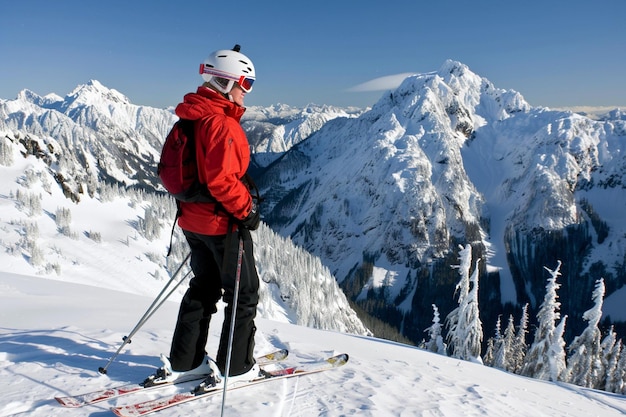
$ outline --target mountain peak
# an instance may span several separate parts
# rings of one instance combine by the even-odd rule
[[[32,91],[28,89],[22,89],[18,94],[16,99],[23,102],[30,103],[43,108],[49,108],[54,107],[55,103],[60,103],[63,99],[59,96],[53,93],[48,94],[43,97]]]
[[[22,89],[18,94],[16,99],[28,102],[36,102],[40,100],[41,100],[41,96],[28,89]]]
[[[442,65],[439,70],[439,74],[444,74],[449,73],[458,76],[462,76],[464,73],[469,72],[473,74],[470,70],[468,66],[460,62],[451,59],[447,59]]]
[[[103,100],[116,103],[125,104],[131,104],[129,99],[125,95],[114,89],[110,89],[106,87],[97,80],[91,80],[86,84],[77,87],[70,93],[66,96],[66,101],[77,102],[84,104],[95,104],[98,102]]]

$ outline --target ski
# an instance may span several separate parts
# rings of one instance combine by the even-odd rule
[[[180,383],[201,380],[206,377],[201,375],[191,379],[177,380],[177,381],[149,386],[144,386],[144,382],[126,384],[114,387],[102,389],[86,393],[70,396],[58,396],[54,398],[64,407],[75,408],[104,401],[110,399],[136,392],[141,391],[151,390]],[[255,359],[260,366],[266,365],[286,359],[288,355],[288,350],[282,349],[261,356]]]
[[[142,416],[181,404],[222,393],[222,388],[218,387],[213,388],[206,391],[198,392],[199,386],[193,389],[193,390],[158,399],[111,408],[114,414],[120,417],[133,417]],[[305,363],[290,367],[286,367],[271,371],[264,371],[264,375],[262,378],[253,380],[248,382],[235,383],[227,388],[229,390],[239,389],[256,385],[273,380],[295,377],[317,373],[328,370],[337,368],[347,363],[349,356],[346,354],[339,354],[326,359],[313,362]]]

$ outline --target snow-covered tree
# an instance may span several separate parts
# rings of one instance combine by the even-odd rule
[[[459,306],[452,311],[447,318],[448,330],[448,338],[449,344],[452,348],[452,356],[461,359],[480,362],[482,363],[480,356],[482,339],[483,335],[482,330],[482,324],[479,317],[478,296],[478,268],[479,260],[476,260],[475,269],[471,276],[469,274],[471,262],[471,245],[467,244],[459,253],[460,265],[458,266],[460,279],[456,287]]]
[[[507,326],[503,334],[501,331],[501,316],[498,317],[496,325],[496,337],[490,340],[491,344],[488,348],[489,352],[485,355],[489,358],[489,362],[485,357],[485,364],[500,369],[510,372],[514,372],[516,365],[516,354],[515,350],[516,340],[516,335],[513,315],[510,315],[509,317]]]
[[[596,286],[593,292],[592,299],[594,303],[593,307],[583,314],[583,320],[587,321],[587,326],[580,335],[575,338],[569,347],[570,355],[567,366],[567,373],[566,380],[576,385],[597,389],[604,384],[604,367],[602,362],[601,339],[601,332],[598,326],[602,316],[602,311],[603,299],[605,292],[605,287],[603,279],[596,281]]]
[[[71,235],[70,225],[72,220],[71,211],[69,208],[58,207],[55,213],[55,221],[58,231],[64,235],[69,236]]]
[[[507,326],[502,337],[502,342],[496,352],[495,357],[496,361],[494,366],[512,373],[515,368],[515,363],[513,353],[514,353],[513,348],[515,344],[515,328],[513,315],[510,315]]]
[[[626,394],[626,354],[622,340],[620,339],[616,344],[615,351],[616,349],[616,356],[619,356],[617,363],[611,383],[613,389],[610,391],[620,394]]]
[[[160,236],[161,227],[160,220],[160,216],[156,209],[152,205],[145,208],[145,212],[144,219],[139,221],[139,229],[146,239],[150,241],[157,240]]]
[[[486,345],[486,349],[484,354],[482,358],[483,360],[483,364],[487,366],[493,366],[494,360],[494,353],[495,337],[494,337],[487,339]],[[498,323],[499,325],[499,321],[498,319]]]
[[[295,312],[298,318],[297,324],[309,327],[359,334],[372,334],[349,307],[346,296],[338,285],[335,278],[321,260],[293,243],[289,238],[285,238],[273,232],[268,226],[261,222],[258,231],[252,235],[255,242],[255,255],[259,276],[267,285],[261,286],[259,308],[271,313],[271,309],[281,309],[288,308]],[[278,295],[285,305],[277,305],[272,294]]]
[[[528,304],[525,304],[522,309],[522,313],[513,345],[511,347],[511,360],[512,364],[511,372],[518,374],[521,372],[525,359],[528,347],[526,341],[526,336],[528,332]]]
[[[487,340],[487,345],[485,353],[483,356],[483,363],[488,366],[494,366],[496,360],[495,358],[496,352],[500,345],[502,340],[501,331],[501,316],[499,315],[496,322],[495,331],[495,335]]]
[[[560,274],[561,260],[554,271],[544,267],[550,274],[546,286],[546,291],[543,301],[537,314],[538,324],[534,337],[534,341],[527,353],[522,371],[522,375],[545,380],[557,381],[561,379],[566,368],[565,361],[564,342],[562,336],[564,329],[566,317],[561,320],[557,328],[557,321],[560,317],[558,297],[557,292],[561,285],[557,283],[557,278]]]
[[[35,243],[33,243],[31,250],[30,263],[35,267],[44,265],[45,261],[45,257],[42,249]]]
[[[549,371],[550,371],[549,378],[552,381],[560,381],[564,380],[567,371],[566,360],[566,353],[565,349],[566,343],[563,337],[564,334],[567,315],[561,319],[554,332],[548,352],[550,366]]]
[[[7,166],[12,166],[14,162],[13,149],[12,143],[8,136],[4,136],[0,141],[0,165]]]
[[[622,347],[621,342],[616,340],[617,336],[612,326],[601,343],[602,357],[602,364],[604,368],[604,379],[599,389],[605,390],[609,392],[618,392],[618,390],[621,385],[618,375],[617,369]]]
[[[40,194],[36,194],[28,192],[23,192],[18,189],[16,193],[17,207],[22,211],[27,213],[31,216],[39,216],[42,212],[42,198]]]
[[[471,252],[461,248],[459,255],[460,265],[453,265],[452,268],[458,268],[460,279],[456,286],[455,293],[458,298],[458,304],[460,305],[449,313],[446,319],[446,323],[448,330],[447,336],[448,342],[452,355],[457,358],[456,351],[461,351],[462,339],[460,338],[462,330],[459,326],[461,314],[461,305],[467,297],[469,292],[469,270],[471,263]]]
[[[433,318],[432,325],[425,330],[428,332],[429,337],[428,341],[424,344],[424,348],[429,351],[443,355],[447,355],[446,354],[447,347],[443,339],[442,334],[442,326],[440,322],[440,315],[437,306],[433,303]]]

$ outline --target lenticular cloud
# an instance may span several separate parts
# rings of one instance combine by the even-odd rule
[[[377,78],[363,83],[350,88],[346,91],[353,92],[360,92],[383,91],[394,89],[398,87],[402,82],[406,78],[411,75],[415,75],[415,73],[400,73],[402,74],[391,75]]]

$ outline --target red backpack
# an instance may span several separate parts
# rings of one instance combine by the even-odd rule
[[[194,133],[194,122],[191,120],[179,119],[174,125],[165,139],[157,169],[157,173],[166,190],[178,201],[187,202],[217,202],[211,195],[206,186],[200,183],[197,172]]]
[[[165,140],[157,168],[157,173],[166,190],[177,200],[177,212],[172,229],[170,241],[170,248],[167,255],[171,253],[171,242],[176,224],[181,212],[180,202],[214,203],[216,211],[221,210],[228,213],[223,207],[210,193],[206,185],[201,183],[198,178],[194,134],[194,124],[193,120],[179,119],[174,125]],[[258,188],[247,172],[241,180],[250,190],[254,190],[256,195],[251,194],[257,205],[263,200],[260,196]]]

